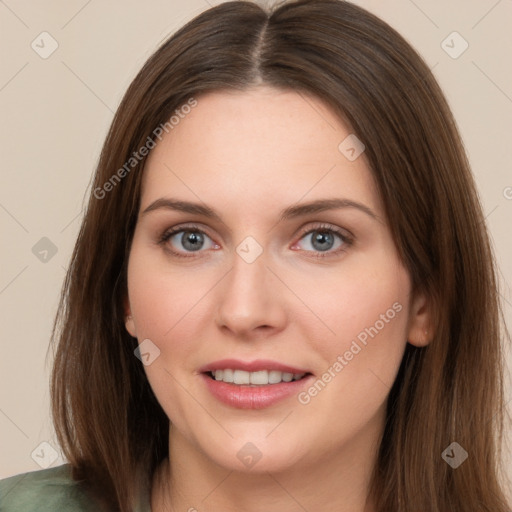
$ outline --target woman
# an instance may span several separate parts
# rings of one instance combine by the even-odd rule
[[[54,330],[57,345],[52,381],[53,421],[68,464],[2,481],[0,510],[227,510],[379,512],[509,511],[500,482],[499,451],[504,415],[500,314],[493,259],[476,190],[452,115],[427,65],[392,28],[357,6],[335,0],[300,1],[284,3],[268,13],[252,2],[228,2],[207,10],[177,32],[151,57],[130,86],[118,110],[103,149],[89,203],[66,279]]]

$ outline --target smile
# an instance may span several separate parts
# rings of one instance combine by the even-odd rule
[[[269,360],[242,361],[237,359],[226,359],[213,362],[200,368],[199,372],[210,395],[218,401],[233,408],[240,409],[263,409],[279,403],[301,392],[311,381],[315,377],[307,369]]]

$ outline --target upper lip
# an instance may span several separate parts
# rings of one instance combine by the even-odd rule
[[[226,369],[241,370],[251,372],[266,370],[280,371],[286,373],[300,374],[301,373],[310,373],[307,369],[299,368],[271,360],[262,360],[262,359],[250,361],[244,361],[233,359],[223,359],[208,364],[200,368],[199,371],[203,373]]]

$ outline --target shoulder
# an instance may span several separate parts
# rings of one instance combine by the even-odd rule
[[[71,473],[71,467],[68,463],[57,467],[20,474],[0,480],[0,512],[54,512],[60,510],[64,510],[69,512],[98,510],[97,504],[89,497],[77,481],[73,480]]]

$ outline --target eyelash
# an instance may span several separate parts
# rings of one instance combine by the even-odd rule
[[[354,242],[353,238],[334,226],[329,224],[319,224],[319,225],[301,232],[299,240],[312,233],[318,231],[337,234],[343,243],[343,246],[334,251],[316,252],[312,257],[319,258],[334,257],[346,251]],[[203,234],[211,238],[207,233],[198,226],[193,224],[185,225],[186,226],[181,225],[167,230],[159,237],[158,242],[159,245],[163,245],[167,243],[172,236],[178,233],[190,231],[191,232]],[[185,258],[195,257],[191,251],[191,257],[170,249],[168,250],[175,256]],[[313,251],[305,251],[309,253]]]

